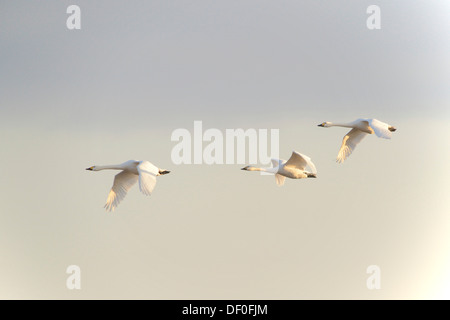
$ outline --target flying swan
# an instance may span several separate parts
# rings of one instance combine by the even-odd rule
[[[343,127],[352,128],[344,137],[336,161],[339,163],[341,163],[348,158],[353,151],[357,145],[367,134],[371,134],[375,133],[378,137],[387,139],[391,139],[391,132],[395,132],[397,129],[390,125],[382,122],[376,119],[358,119],[354,121],[349,123],[341,123],[323,122],[317,126],[324,127],[329,127],[336,126]]]
[[[156,184],[156,176],[162,175],[170,173],[170,171],[164,170],[158,168],[148,161],[130,160],[118,165],[92,166],[85,169],[90,171],[111,170],[123,170],[115,176],[113,185],[109,193],[105,206],[107,211],[113,211],[124,198],[131,187],[138,181],[140,190],[144,195],[150,195],[152,192]]]
[[[288,161],[280,159],[271,159],[273,168],[261,168],[250,166],[246,166],[240,170],[253,171],[261,171],[275,174],[276,182],[278,186],[282,186],[284,184],[286,177],[292,179],[317,178],[317,171],[315,166],[309,157],[299,153],[295,151],[293,151],[291,156]],[[311,169],[311,173],[305,170],[308,165]]]

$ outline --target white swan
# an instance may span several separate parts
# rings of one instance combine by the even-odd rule
[[[160,169],[147,161],[130,160],[118,165],[92,166],[85,170],[96,171],[111,169],[109,170],[123,170],[115,176],[113,185],[109,193],[105,207],[107,211],[113,211],[123,199],[126,195],[129,189],[138,181],[140,190],[144,195],[150,195],[156,184],[156,176],[162,175],[170,173],[170,171]]]
[[[293,179],[313,178],[317,178],[317,171],[315,166],[309,157],[299,153],[295,151],[293,151],[291,156],[288,161],[280,159],[272,159],[273,168],[261,168],[250,166],[246,166],[240,170],[253,171],[261,171],[275,174],[276,182],[278,186],[283,186],[286,177]],[[312,171],[311,172],[305,171],[305,170],[308,165]]]
[[[396,128],[388,124],[382,122],[376,119],[358,119],[354,121],[349,123],[341,123],[323,122],[317,126],[324,127],[328,127],[337,126],[342,127],[353,128],[343,138],[342,144],[337,157],[337,162],[341,163],[348,158],[357,145],[367,134],[371,134],[375,133],[378,137],[387,139],[391,139],[391,133],[397,130]]]

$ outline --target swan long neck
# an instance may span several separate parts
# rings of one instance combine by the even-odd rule
[[[276,173],[278,169],[278,167],[274,168],[262,168],[258,167],[248,166],[249,167],[245,170],[252,171],[259,171],[271,173]]]
[[[353,123],[345,123],[335,122],[331,122],[327,125],[330,127],[335,126],[342,127],[353,128]]]
[[[106,170],[123,170],[123,166],[121,165],[104,165],[102,166],[95,166],[95,171]]]

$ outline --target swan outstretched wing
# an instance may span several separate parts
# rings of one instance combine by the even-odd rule
[[[278,159],[272,159],[274,158],[271,159],[272,167],[274,167],[274,168],[279,166],[281,161]]]
[[[139,187],[141,192],[145,195],[150,195],[152,192],[156,184],[156,177],[159,173],[159,169],[151,163],[147,161],[142,161],[137,167],[137,169],[139,173]]]
[[[275,174],[275,177],[277,185],[280,186],[284,185],[284,184],[286,177],[284,176],[279,174]]]
[[[306,156],[307,155],[300,154],[306,161],[308,166],[312,169],[311,173],[317,174],[317,170],[315,166],[310,157]]]
[[[392,134],[391,133],[389,129],[389,125],[376,119],[368,119],[369,126],[373,129],[374,133],[379,137],[387,139],[391,139]]]
[[[273,168],[279,167],[280,166],[285,163],[286,163],[286,160],[281,159],[277,159],[273,158],[271,160]]]
[[[276,159],[272,158],[271,160],[273,168],[279,168],[284,164],[286,163],[286,160],[280,159]],[[286,177],[276,173],[275,175],[276,183],[279,186],[285,185],[284,184]]]
[[[291,156],[287,162],[286,161],[285,167],[293,167],[297,168],[301,170],[305,170],[306,166],[310,167],[312,171],[312,173],[317,173],[316,167],[308,156],[302,154],[295,151],[293,151]]]
[[[126,171],[123,171],[115,176],[113,185],[110,191],[106,202],[105,207],[107,211],[113,211],[126,195],[128,191],[138,180],[138,176],[130,172]]]
[[[293,151],[291,156],[287,162],[286,161],[285,167],[294,167],[303,170],[306,168],[307,164],[307,162],[305,158],[299,153],[295,151]]]
[[[368,134],[358,129],[355,128],[351,130],[344,136],[341,147],[338,154],[336,162],[341,163],[345,161],[350,155],[359,142]]]

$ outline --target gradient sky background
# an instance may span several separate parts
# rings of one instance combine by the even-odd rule
[[[448,168],[450,157],[450,3],[446,1],[205,1],[0,1],[0,299],[319,299],[381,299],[450,298],[450,176]],[[277,187],[273,178],[239,170],[241,165],[174,165],[171,160],[171,132],[178,128],[193,129],[193,120],[202,120],[204,128],[280,129],[280,156],[287,159],[293,149],[311,156],[317,167],[319,179],[287,180],[284,188]],[[115,172],[86,172],[86,166],[119,163],[131,159],[146,159],[173,172],[160,178],[151,198],[142,196],[136,186],[113,214],[102,209]],[[343,165],[333,162],[347,128],[317,128],[322,121],[350,121],[360,117],[377,118],[399,128],[390,141],[368,136]],[[381,7],[381,30],[371,31],[366,28],[366,8],[373,3]],[[70,31],[66,27],[66,8],[73,3],[81,7],[81,30]],[[66,289],[66,267],[73,264],[81,266],[81,291]],[[366,267],[377,264],[381,269],[381,290],[366,289]]]

